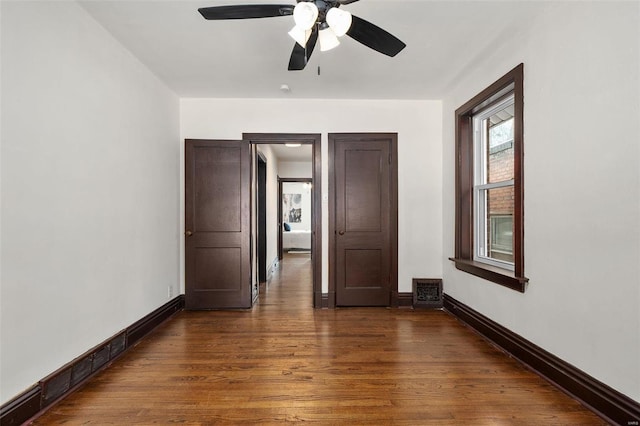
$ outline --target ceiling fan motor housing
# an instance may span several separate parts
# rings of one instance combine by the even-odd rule
[[[337,1],[313,0],[302,0],[309,2],[314,3],[318,9],[318,22],[322,23],[326,21],[326,15],[329,10],[334,7],[339,8],[341,4]]]

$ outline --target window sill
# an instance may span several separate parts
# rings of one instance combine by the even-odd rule
[[[454,262],[457,269],[471,274],[514,290],[524,293],[526,289],[529,278],[521,277],[516,276],[514,272],[478,262],[464,259],[450,258],[450,260]]]

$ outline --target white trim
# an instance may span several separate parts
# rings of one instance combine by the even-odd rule
[[[474,186],[474,190],[488,190],[506,187],[515,185],[515,183],[514,179],[511,179],[511,180],[492,183],[485,184],[481,185],[476,185]]]

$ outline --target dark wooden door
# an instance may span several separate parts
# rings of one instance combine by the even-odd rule
[[[337,306],[389,306],[397,303],[397,167],[396,152],[397,136],[393,134],[331,134],[329,146],[332,150],[333,168],[333,182],[332,207],[333,219],[330,230],[333,234],[333,261],[332,270],[335,283],[336,302]]]
[[[262,283],[267,281],[267,207],[266,203],[267,199],[267,164],[262,154],[258,152],[257,161],[257,230],[258,274],[258,282]]]
[[[185,308],[191,309],[251,308],[250,249],[250,154],[249,141],[186,140],[185,151],[185,283]]]

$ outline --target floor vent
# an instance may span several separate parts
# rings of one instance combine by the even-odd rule
[[[121,333],[113,337],[105,344],[96,347],[66,365],[62,368],[43,379],[39,383],[42,390],[42,407],[47,406],[65,394],[71,389],[98,371],[125,350],[125,331]]]
[[[443,284],[442,279],[430,279],[416,278],[412,280],[413,286],[413,308],[423,308],[438,309],[443,307]]]
[[[0,406],[0,425],[18,425],[23,424],[47,408],[56,401],[71,392],[128,349],[132,347],[142,338],[148,334],[160,324],[176,313],[184,309],[184,295],[180,295],[165,304],[117,334],[91,349],[41,380],[33,387]]]

